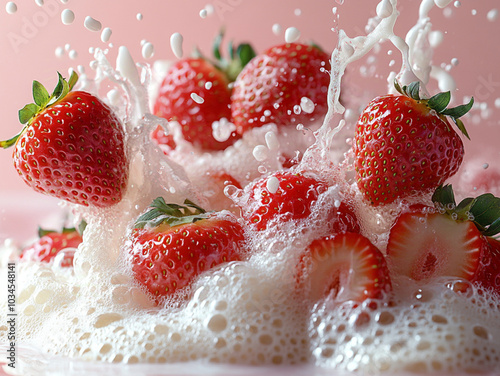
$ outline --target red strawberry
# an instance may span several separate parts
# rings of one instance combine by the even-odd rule
[[[251,186],[248,205],[244,210],[243,215],[258,230],[263,230],[269,227],[271,221],[279,220],[283,221],[298,220],[306,218],[310,215],[312,206],[320,194],[326,191],[328,187],[325,183],[317,180],[311,177],[282,171],[259,180]],[[357,219],[352,209],[346,203],[342,202],[338,208],[331,208],[332,228],[335,232],[346,231],[359,232],[359,225]],[[278,189],[274,192],[271,192],[268,187],[268,183],[269,179],[277,179],[279,183]]]
[[[368,298],[375,299],[380,299],[391,290],[391,282],[387,265],[383,255],[369,240],[360,234],[347,232],[318,239],[311,243],[300,263],[299,274],[307,275],[310,287],[309,295],[312,301],[316,301],[332,293],[336,301],[341,302],[350,301],[361,302]]]
[[[498,275],[497,264],[500,259],[497,252],[491,249],[489,242],[494,242],[487,237],[500,231],[498,224],[500,216],[500,199],[490,194],[482,195],[475,199],[469,198],[463,200],[460,204],[456,205],[451,185],[437,189],[433,197],[438,210],[420,205],[412,206],[409,211],[400,215],[391,229],[387,249],[388,262],[393,272],[418,280],[428,281],[435,277],[448,276],[466,280],[487,287],[492,287],[491,277]],[[500,285],[495,287],[500,293]],[[492,263],[493,258],[498,261]]]
[[[476,281],[481,281],[481,285],[496,292],[500,296],[500,241],[491,237],[487,237],[488,245],[489,246],[484,258],[481,261],[481,263],[475,277]]]
[[[167,155],[168,155],[170,151],[175,149],[176,148],[176,144],[172,135],[170,134],[166,134],[165,131],[161,125],[158,125],[155,129],[151,134],[151,138],[158,144],[166,156]]]
[[[153,201],[150,209],[137,220],[136,225],[130,236],[129,251],[131,255],[132,270],[136,280],[145,287],[147,291],[153,295],[157,303],[161,302],[162,298],[169,296],[180,290],[188,287],[203,272],[223,263],[233,261],[240,260],[240,252],[244,245],[244,236],[243,229],[239,223],[230,217],[219,217],[214,214],[207,213],[186,199],[185,206],[173,204],[168,204],[160,197]]]
[[[39,229],[39,239],[33,244],[23,250],[20,256],[21,259],[27,259],[33,261],[44,262],[48,263],[53,261],[57,254],[61,251],[70,248],[77,248],[82,241],[82,238],[78,232],[74,229],[63,229],[63,232],[49,231]],[[63,267],[72,267],[74,255],[72,252],[67,252],[64,256],[61,265]]]
[[[307,125],[325,115],[327,110],[327,91],[330,80],[328,72],[330,69],[329,56],[317,47],[293,43],[273,47],[253,59],[242,71],[235,82],[232,97],[231,109],[234,123],[239,134],[268,123],[274,123],[279,126],[300,123]],[[297,111],[301,106],[301,101],[305,101],[304,109]]]
[[[67,83],[59,74],[59,82],[53,94],[49,95],[45,88],[35,80],[33,84],[33,94],[35,102],[24,107],[19,113],[20,121],[27,124],[20,134],[7,141],[0,142],[0,146],[5,148],[15,144],[13,156],[15,167],[24,181],[36,191],[85,206],[92,205],[102,207],[113,205],[120,201],[125,189],[128,176],[128,164],[125,152],[123,126],[111,109],[90,93],[79,91],[70,91],[78,79],[74,72]]]
[[[398,198],[407,197],[411,195],[430,192],[456,173],[462,161],[464,152],[463,144],[459,136],[452,128],[446,117],[451,117],[461,131],[468,137],[462,122],[458,119],[469,111],[473,104],[473,99],[469,104],[446,110],[450,100],[450,93],[440,93],[429,99],[421,99],[419,95],[419,86],[418,82],[402,88],[396,85],[402,95],[391,95],[375,98],[362,113],[357,123],[354,143],[355,165],[357,184],[361,192],[372,205],[376,206],[393,202]]]
[[[154,114],[170,121],[176,121],[180,124],[184,138],[196,146],[206,150],[222,150],[233,144],[236,139],[235,135],[230,136],[228,140],[221,142],[214,138],[212,132],[212,124],[222,118],[231,119],[230,102],[231,91],[228,87],[229,82],[225,75],[212,64],[203,58],[187,58],[177,62],[169,69],[159,91],[154,108]],[[192,96],[198,96],[202,100],[195,101]],[[207,82],[211,87],[207,88]]]

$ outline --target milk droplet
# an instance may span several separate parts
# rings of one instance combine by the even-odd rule
[[[64,48],[62,47],[58,47],[55,49],[55,53],[56,57],[60,57],[59,58],[63,56],[65,52]]]
[[[75,16],[74,12],[69,9],[64,9],[61,13],[61,18],[62,22],[64,25],[68,25],[74,22]]]
[[[482,167],[483,169],[487,169],[489,166],[489,164],[488,163],[484,163]]]
[[[300,37],[300,31],[296,28],[294,27],[290,27],[286,29],[285,34],[285,41],[288,43],[292,43],[297,41]]]
[[[312,100],[306,97],[302,97],[301,100],[300,105],[302,110],[306,113],[311,114],[314,110],[315,106]]]
[[[222,118],[218,121],[214,121],[212,124],[212,134],[215,140],[222,142],[228,140],[231,135],[236,129],[235,125],[229,121],[225,118]]]
[[[377,16],[382,19],[384,19],[388,17],[392,14],[393,10],[393,7],[389,0],[382,0],[377,6],[376,8]]]
[[[457,66],[459,64],[459,60],[456,58],[452,58],[451,63],[453,66]]]
[[[10,2],[6,3],[6,12],[9,14],[13,14],[17,12],[17,4],[13,2]]]
[[[43,6],[44,4],[44,0],[35,0],[35,3],[39,6]]]
[[[200,9],[199,16],[203,19],[205,19],[207,16],[207,11],[206,9],[202,9],[201,11]]]
[[[471,13],[473,16],[477,15],[477,10],[476,9],[472,9],[471,12]]]
[[[204,99],[197,94],[195,93],[191,93],[190,97],[197,103],[200,104],[204,103]]]
[[[270,150],[275,150],[279,149],[280,144],[276,134],[274,132],[270,131],[265,134],[265,138],[267,146],[269,149]]]
[[[171,48],[175,56],[180,59],[183,55],[182,42],[183,44],[183,35],[177,32],[172,34],[170,38],[170,42]]]
[[[101,34],[101,41],[105,43],[109,41],[110,38],[112,33],[112,29],[108,27],[104,28]]]
[[[212,88],[213,84],[212,82],[208,81],[205,83],[205,88],[206,90],[210,90]]]
[[[111,89],[107,94],[107,97],[111,105],[115,106],[119,105],[120,101],[120,95],[119,91],[115,89]]]
[[[142,13],[137,13],[136,18],[138,21],[142,21],[143,20],[143,16]]]
[[[279,187],[279,181],[277,177],[273,176],[267,180],[266,185],[267,190],[272,194],[275,194],[277,191]]]
[[[431,47],[435,48],[440,45],[443,41],[444,37],[443,33],[440,31],[434,31],[429,34],[429,42],[431,45]]]
[[[124,46],[120,46],[118,52],[116,63],[116,68],[124,77],[129,79],[133,85],[140,86],[140,80],[138,71],[134,61],[128,49]]]
[[[434,0],[435,4],[440,8],[444,8],[450,4],[452,0]]]
[[[253,155],[256,160],[260,162],[261,162],[267,159],[268,155],[268,150],[266,146],[262,145],[257,145],[253,150]]]
[[[88,16],[85,18],[84,25],[88,30],[95,32],[100,31],[102,27],[102,24],[97,20],[89,16]]]
[[[207,4],[205,7],[206,12],[207,10],[207,15],[209,16],[213,14],[215,10],[214,6],[211,4]]]
[[[277,34],[277,36],[281,34],[282,30],[282,28],[280,24],[276,23],[275,24],[274,23],[272,27],[272,31],[276,36]]]
[[[300,16],[302,13],[301,9],[298,8],[294,10],[295,17],[296,16]]]
[[[495,21],[498,17],[498,9],[491,9],[487,14],[487,19],[491,22]]]
[[[152,43],[148,42],[144,44],[142,48],[142,54],[143,58],[147,59],[151,58],[154,54],[154,47]]]
[[[70,51],[69,52],[69,58],[73,60],[77,58],[78,56],[78,55],[77,51],[73,50],[72,50]]]
[[[458,8],[461,6],[461,2],[459,1],[455,1],[454,4],[455,7]]]
[[[500,108],[500,98],[496,98],[494,104],[496,108]]]

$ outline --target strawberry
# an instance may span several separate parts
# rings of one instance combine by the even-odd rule
[[[254,58],[242,71],[235,81],[232,97],[231,110],[234,124],[238,133],[242,134],[252,128],[260,127],[268,123],[274,123],[279,126],[296,124],[301,123],[306,126],[325,115],[327,110],[327,91],[330,80],[328,72],[330,70],[329,55],[314,46],[292,43],[273,47]]]
[[[176,121],[180,124],[184,138],[195,146],[208,151],[222,150],[231,145],[239,138],[233,131],[226,141],[220,141],[214,138],[212,124],[221,119],[231,120],[230,102],[231,90],[229,86],[241,69],[256,54],[248,44],[240,44],[235,52],[230,48],[230,60],[222,59],[219,49],[223,35],[221,32],[215,42],[214,53],[217,61],[213,62],[201,57],[181,59],[169,68],[159,90],[158,96],[154,105],[154,114],[170,121]]]
[[[308,176],[281,171],[257,181],[250,188],[250,192],[248,206],[244,208],[243,215],[257,230],[263,230],[269,227],[271,223],[277,220],[282,221],[298,220],[307,218],[311,213],[311,209],[321,193],[325,192],[328,188],[327,184]],[[357,219],[353,211],[348,204],[342,202],[338,208],[332,208],[331,219],[334,232],[347,231],[359,232],[359,226]],[[268,182],[270,178],[279,180],[279,186],[275,192],[269,191]]]
[[[167,155],[171,152],[170,151],[175,149],[176,148],[176,144],[174,139],[172,135],[170,134],[166,134],[165,131],[161,125],[158,125],[155,129],[151,134],[151,139],[155,141],[160,147],[166,156]]]
[[[185,206],[174,204],[166,204],[163,198],[160,197],[154,200],[149,210],[139,217],[129,238],[128,247],[131,258],[132,271],[135,278],[154,298],[158,305],[164,298],[182,290],[186,290],[196,278],[204,272],[222,263],[240,260],[245,239],[243,229],[233,216],[218,216],[213,213],[208,213],[188,200],[184,201]]]
[[[456,206],[451,184],[436,190],[433,196],[434,203],[437,209],[421,205],[414,205],[406,212],[400,215],[391,229],[387,249],[388,262],[393,272],[420,281],[428,281],[435,277],[445,276],[454,277],[472,282],[485,287],[493,287],[494,280],[498,275],[500,258],[497,251],[489,244],[497,244],[490,236],[500,232],[500,199],[490,194],[485,194],[475,198],[466,198]],[[496,285],[496,290],[500,293],[500,285]],[[500,281],[497,277],[496,282]]]
[[[15,144],[13,156],[15,168],[26,183],[36,191],[74,203],[86,206],[90,205],[104,207],[115,204],[121,200],[128,177],[128,164],[125,151],[123,126],[112,110],[92,94],[81,91],[71,91],[78,78],[74,72],[68,82],[59,74],[59,81],[52,95],[36,80],[33,84],[33,94],[35,103],[26,106],[18,112],[21,123],[27,123],[21,133],[9,140],[0,142],[0,146],[6,148]]]
[[[463,144],[458,134],[454,131],[446,117],[447,115],[453,120],[464,135],[468,137],[466,130],[459,118],[469,111],[473,104],[473,99],[467,104],[450,109],[446,109],[450,101],[450,93],[440,93],[429,99],[422,99],[419,94],[419,82],[401,88],[396,82],[396,87],[402,95],[388,95],[373,99],[361,114],[357,123],[353,148],[355,157],[354,163],[358,188],[371,205],[376,206],[393,202],[397,199],[416,194],[430,193],[449,178],[456,173],[462,162],[464,151]]]
[[[73,228],[70,229],[64,228],[62,232],[50,231],[39,229],[39,239],[30,246],[22,250],[20,257],[20,259],[49,263],[52,262],[58,253],[69,248],[77,248],[82,241],[81,235]],[[63,258],[61,265],[63,267],[72,267],[73,263],[74,253],[70,252],[66,252]]]
[[[360,234],[356,233],[345,232],[337,235],[320,238],[312,242],[299,263],[299,275],[306,275],[310,289],[309,295],[312,301],[317,301],[332,293],[336,302],[354,301],[359,303],[367,299],[380,299],[391,290],[391,282],[387,265],[384,256],[369,240]]]

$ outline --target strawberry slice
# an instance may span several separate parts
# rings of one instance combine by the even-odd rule
[[[485,240],[475,225],[470,221],[459,223],[447,216],[437,213],[426,213],[417,211],[402,214],[391,229],[387,250],[389,264],[395,273],[407,276],[415,280],[427,280],[436,276],[450,276],[472,280],[480,261],[480,257],[485,246]]]
[[[467,198],[456,204],[451,184],[436,190],[432,198],[437,209],[432,208],[421,205],[410,207],[409,211],[400,215],[391,229],[387,247],[388,262],[393,272],[398,274],[405,275],[415,280],[427,281],[435,277],[444,276],[455,277],[469,281],[487,288],[493,287],[491,278],[495,279],[498,273],[495,265],[491,267],[489,265],[496,264],[499,259],[492,236],[500,232],[500,199],[488,193],[475,198]]]
[[[314,302],[332,294],[336,302],[354,301],[361,302],[367,299],[380,299],[391,290],[391,282],[387,265],[384,256],[369,240],[360,234],[347,232],[332,236],[321,238],[312,242],[301,261],[299,270],[303,271],[306,264],[310,286],[310,297]],[[306,263],[308,257],[312,262]]]

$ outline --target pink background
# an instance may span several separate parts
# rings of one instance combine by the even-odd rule
[[[330,52],[336,45],[336,37],[331,28],[335,25],[331,7],[339,7],[340,25],[350,36],[363,34],[367,19],[375,15],[376,0],[155,0],[135,1],[87,0],[83,1],[69,0],[66,5],[59,0],[45,0],[45,5],[41,7],[32,0],[19,0],[17,13],[10,15],[0,7],[0,50],[2,54],[0,74],[0,139],[8,139],[20,129],[16,111],[25,104],[31,102],[31,84],[33,79],[39,80],[51,91],[56,83],[56,70],[66,74],[68,68],[82,64],[92,76],[88,63],[93,59],[87,49],[92,46],[105,48],[106,44],[100,41],[100,32],[91,32],[83,26],[84,17],[91,16],[100,21],[104,27],[112,28],[110,60],[114,61],[118,46],[127,44],[137,62],[143,61],[140,51],[140,43],[143,38],[155,45],[155,56],[147,62],[151,63],[156,59],[175,59],[168,43],[172,32],[181,32],[184,37],[184,50],[186,55],[196,44],[209,56],[212,39],[223,25],[227,28],[226,40],[251,41],[258,51],[284,41],[284,35],[277,36],[272,33],[272,25],[277,22],[285,29],[290,26],[300,28],[303,42],[313,40]],[[499,111],[493,105],[495,99],[500,97],[500,45],[497,38],[500,34],[500,19],[493,22],[488,21],[486,15],[493,8],[500,7],[498,0],[462,0],[462,6],[456,9],[453,4],[448,7],[453,13],[451,17],[444,17],[442,9],[434,8],[431,13],[433,23],[446,32],[443,46],[436,53],[434,62],[449,64],[452,58],[459,58],[459,65],[452,70],[459,89],[457,97],[460,101],[464,95],[473,95],[478,102],[487,102],[493,111],[488,119],[474,123],[471,119],[466,122],[473,141],[466,145],[469,155],[483,153],[490,164],[498,159],[497,145],[500,136],[498,119]],[[42,213],[55,210],[57,200],[43,197],[31,191],[17,175],[11,163],[11,150],[0,150],[0,240],[13,235],[20,238],[34,233],[34,229]],[[419,0],[400,0],[399,8],[403,15],[398,21],[396,31],[402,38],[417,19]],[[358,80],[356,84],[376,94],[384,94],[386,85],[385,76],[371,81]],[[78,52],[78,58],[72,61],[66,53],[61,59],[55,56],[55,49],[68,43]],[[76,16],[73,25],[62,25],[60,14],[66,8],[73,10]],[[200,18],[199,11],[208,3],[215,7],[215,13],[205,19]],[[388,61],[392,58],[396,58],[396,66],[400,65],[400,57],[394,53],[393,57],[381,56]],[[143,13],[143,21],[136,20],[137,13]],[[22,222],[25,229],[15,228]],[[296,8],[301,10],[300,16],[295,13]],[[14,212],[13,206],[21,208]],[[478,12],[472,16],[473,8]]]

